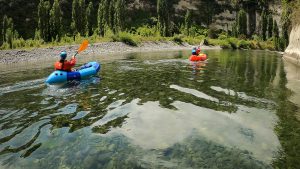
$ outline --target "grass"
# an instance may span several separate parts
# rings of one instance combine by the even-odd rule
[[[101,37],[96,34],[89,37],[80,36],[80,34],[71,37],[66,35],[62,37],[59,41],[56,40],[52,42],[45,42],[40,39],[31,39],[25,40],[21,38],[19,39],[14,39],[13,41],[11,46],[8,43],[4,43],[0,48],[1,49],[11,49],[12,45],[12,49],[25,49],[39,48],[69,45],[79,44],[85,39],[89,40],[90,43],[109,42],[122,42],[128,45],[137,47],[142,42],[146,42],[150,41],[155,42],[172,41],[180,45],[187,43],[191,45],[198,45],[205,40],[206,44],[214,46],[219,46],[224,49],[262,49],[275,50],[274,44],[272,40],[264,41],[259,40],[259,38],[251,38],[254,40],[244,39],[240,39],[228,36],[226,33],[221,33],[217,39],[208,38],[204,35],[198,34],[194,36],[187,36],[182,34],[176,35],[172,37],[162,37],[156,32],[154,28],[144,26],[134,31],[130,32],[120,32],[114,35],[111,31],[107,31],[104,37]]]

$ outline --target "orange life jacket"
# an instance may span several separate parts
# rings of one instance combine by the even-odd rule
[[[73,58],[69,61],[66,60],[62,63],[59,61],[56,62],[54,66],[55,68],[55,70],[69,71],[69,72],[73,70],[71,69],[75,66],[76,62],[76,58],[73,59]]]

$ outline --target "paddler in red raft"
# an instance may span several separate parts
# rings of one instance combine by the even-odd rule
[[[192,55],[190,56],[189,60],[194,62],[201,61],[205,61],[207,58],[206,54],[200,54],[200,50],[201,51],[200,47],[196,48],[198,47],[193,47],[192,51]]]
[[[60,60],[55,63],[55,70],[60,70],[64,71],[71,72],[73,67],[74,67],[76,63],[76,59],[75,56],[72,56],[71,60],[69,61],[66,60],[67,56],[67,55],[66,51],[62,51],[60,54]]]

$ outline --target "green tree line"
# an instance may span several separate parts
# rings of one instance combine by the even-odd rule
[[[174,5],[180,0],[140,0],[144,3],[155,5],[155,11],[132,11],[128,5],[134,0],[44,0],[39,0],[35,10],[32,12],[37,24],[36,23],[34,31],[29,31],[35,34],[27,38],[39,40],[46,42],[59,42],[64,37],[73,37],[80,36],[84,37],[96,35],[100,37],[104,37],[108,34],[112,33],[117,35],[120,32],[126,31],[149,36],[150,35],[158,34],[163,37],[169,37],[178,34],[183,34],[190,37],[201,35],[206,36],[212,34],[212,38],[217,38],[222,30],[216,30],[209,25],[213,22],[213,15],[221,11],[215,0],[202,0],[199,4],[195,6],[205,16],[199,17],[197,10],[185,8],[181,14],[174,16]],[[263,9],[261,13],[261,23],[259,23],[261,29],[257,35],[264,41],[271,39],[278,50],[286,48],[288,41],[288,28],[290,25],[289,17],[291,13],[291,8],[286,0],[282,0],[283,8],[283,12],[281,21],[283,30],[281,34],[277,35],[279,31],[278,24],[273,18],[272,14],[268,9],[268,1],[261,0],[256,3]],[[235,0],[231,2],[235,4],[237,13],[236,17],[236,21],[232,26],[232,30],[228,30],[227,35],[240,38],[253,38],[248,32],[247,7],[240,4],[250,3],[248,1],[240,0]],[[23,37],[24,33],[22,30],[20,36],[16,30],[20,30],[19,26],[11,25],[8,30],[7,25],[8,22],[14,23],[11,17],[4,15],[2,21],[0,45],[4,42],[11,47],[14,40]],[[140,21],[135,20],[140,17],[144,24],[134,25]],[[205,29],[209,29],[206,34]],[[148,30],[143,28],[149,28]],[[142,30],[145,32],[140,32]]]

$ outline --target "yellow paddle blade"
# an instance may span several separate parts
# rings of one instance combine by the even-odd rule
[[[88,47],[88,40],[84,40],[78,50],[78,54],[79,53],[84,50]]]

